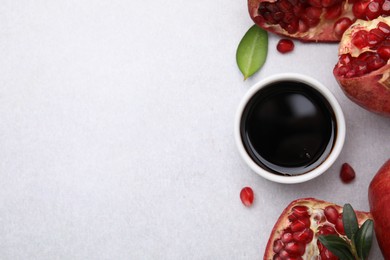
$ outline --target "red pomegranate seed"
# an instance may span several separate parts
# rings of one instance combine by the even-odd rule
[[[272,15],[273,19],[277,22],[281,21],[284,17],[284,13],[279,11],[277,12],[276,12],[273,14]]]
[[[305,252],[305,245],[302,243],[294,242],[290,242],[285,245],[285,249],[287,253],[288,253],[290,257],[297,257],[302,256]]]
[[[345,234],[343,223],[342,219],[342,215],[340,215],[337,220],[335,225],[336,231],[337,229],[337,232],[343,235]]]
[[[279,254],[280,258],[283,259],[289,259],[290,256],[289,253],[285,250],[284,249],[280,251]]]
[[[387,24],[383,22],[379,22],[377,26],[377,28],[381,30],[383,33],[388,34],[390,33],[390,26]],[[390,5],[390,1],[385,1],[388,2],[389,2]]]
[[[288,39],[280,39],[277,45],[277,49],[280,53],[284,53],[291,52],[294,48],[294,44],[292,40]]]
[[[273,250],[275,253],[279,253],[283,248],[284,246],[283,242],[279,239],[278,239],[274,241]]]
[[[388,60],[390,57],[390,46],[386,46],[382,45],[383,46],[378,47],[377,52],[380,57],[385,60]]]
[[[344,17],[337,20],[334,25],[334,32],[337,36],[341,38],[341,37],[346,30],[347,29],[353,24],[351,23],[353,23],[351,19],[346,17]]]
[[[360,54],[357,58],[357,59],[362,61],[366,61],[374,55],[374,53],[372,52],[364,52]]]
[[[326,248],[325,247],[322,251],[321,249],[320,257],[321,255],[321,260],[336,260],[340,259],[338,258]]]
[[[334,224],[336,223],[339,216],[339,214],[336,208],[332,206],[328,206],[324,209],[324,213],[326,218],[330,223]]]
[[[321,235],[336,234],[336,230],[331,226],[326,224],[325,225],[319,228],[319,230],[318,234]]]
[[[371,55],[370,57],[366,59],[367,65],[367,67],[369,71],[373,71],[378,69],[382,67],[386,64],[386,61],[380,57],[379,56],[378,54],[374,54],[376,55]],[[387,54],[390,58],[390,48],[389,51]],[[378,49],[379,51],[379,48]]]
[[[336,68],[335,69],[335,74],[339,76],[345,76],[350,69],[348,66],[341,66]]]
[[[292,232],[295,232],[304,230],[306,228],[310,227],[310,219],[308,218],[301,218],[291,223],[290,227]]]
[[[281,241],[285,244],[292,241],[293,239],[293,234],[292,234],[288,232],[289,233],[284,233],[281,237]]]
[[[352,60],[352,56],[348,53],[349,54],[342,54],[339,59],[340,64],[345,65],[349,64],[351,61]]]
[[[366,2],[362,1],[358,1],[353,4],[352,11],[354,15],[357,19],[365,19],[366,17],[366,8],[369,3],[368,1]]]
[[[299,19],[297,18],[295,18],[288,23],[287,24],[285,28],[288,33],[290,34],[294,34],[298,32],[299,28]]]
[[[326,19],[334,20],[340,16],[343,10],[341,5],[334,5],[334,6],[327,8],[327,10],[325,14],[324,15]]]
[[[355,45],[357,48],[362,49],[367,46],[368,46],[367,39],[368,32],[363,30],[356,32],[353,36],[351,41],[353,45]]]
[[[293,222],[298,219],[295,215],[291,214],[287,216],[289,217],[288,218],[290,222]]]
[[[377,45],[384,40],[386,36],[380,29],[376,28],[375,28],[371,30],[370,31],[367,36],[367,40],[370,47],[373,47]]]
[[[309,27],[304,21],[300,20],[299,19],[299,23],[298,28],[299,32],[303,33],[308,31],[310,29]]]
[[[387,16],[390,14],[390,2],[389,0],[385,0],[381,7],[381,11],[382,15]]]
[[[312,7],[307,7],[305,10],[305,15],[309,18],[316,19],[320,18],[320,17],[322,13],[322,8],[315,7],[311,6]]]
[[[337,4],[337,0],[323,0],[321,1],[322,7],[326,7],[325,8],[333,6],[336,2]]]
[[[303,231],[299,232],[295,232],[293,235],[293,239],[296,241],[301,242],[306,244],[312,241],[314,234],[314,232],[309,228],[305,228]]]
[[[368,20],[372,20],[376,18],[380,15],[381,7],[380,9],[380,4],[378,2],[372,1],[374,2],[371,2],[367,5],[365,13],[366,17]]]
[[[249,187],[244,187],[241,191],[240,193],[240,197],[243,204],[248,207],[251,206],[254,200],[254,195],[253,190]]]
[[[353,76],[361,76],[367,73],[368,72],[368,68],[366,63],[367,62],[356,59],[353,61],[352,68],[351,72],[353,72]]]
[[[291,3],[290,3],[286,0],[280,0],[276,2],[276,6],[278,7],[280,11],[285,12],[285,13],[290,11],[292,7]]]
[[[353,179],[354,181],[355,175],[356,175],[354,170],[348,163],[344,163],[341,168],[340,172],[340,176],[341,180],[345,183],[350,183]]]
[[[299,206],[295,206],[291,209],[292,213],[293,214],[298,218],[302,217],[306,217],[309,216],[308,209],[309,211],[308,207],[301,205],[297,205]]]
[[[289,23],[296,19],[297,19],[293,13],[291,12],[285,12],[282,21],[288,24]]]

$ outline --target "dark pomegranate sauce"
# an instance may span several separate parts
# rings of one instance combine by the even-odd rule
[[[280,81],[264,87],[251,98],[244,110],[241,121],[241,135],[245,148],[253,160],[260,166],[276,174],[285,175],[298,175],[303,174],[319,166],[327,157],[332,149],[336,134],[336,121],[334,113],[328,101],[316,90],[304,83],[292,81]]]

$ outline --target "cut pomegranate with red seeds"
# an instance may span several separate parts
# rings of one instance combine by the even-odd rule
[[[374,20],[368,21],[358,20],[345,31],[339,46],[339,61],[335,66],[333,72],[335,77],[345,94],[354,102],[366,109],[384,116],[390,117],[390,17],[379,17]]]
[[[240,198],[243,204],[248,207],[252,205],[254,200],[254,194],[253,190],[249,187],[245,187],[241,190],[240,194]]]
[[[333,42],[340,41],[343,32],[354,22],[358,19],[371,20],[381,16],[386,16],[390,15],[390,0],[354,0],[350,1],[344,0],[248,0],[248,8],[250,16],[257,25],[268,31],[281,35],[299,39],[303,41],[317,41]]]
[[[319,259],[326,260],[333,259],[339,259],[322,245],[318,238],[321,235],[333,234],[342,237],[345,235],[342,220],[342,207],[332,203],[312,198],[306,198],[293,201],[286,207],[275,224],[268,241],[264,256],[264,260],[284,259]],[[366,219],[371,218],[371,213],[356,211],[359,227]],[[297,232],[295,230],[294,225],[298,222],[302,224]]]
[[[355,179],[355,175],[356,175],[354,170],[348,163],[344,163],[341,168],[340,172],[340,176],[341,180],[345,183],[348,183]]]

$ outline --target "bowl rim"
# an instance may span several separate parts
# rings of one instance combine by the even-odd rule
[[[240,101],[235,116],[234,134],[236,145],[241,156],[247,164],[254,172],[268,180],[279,183],[290,184],[306,182],[319,176],[325,172],[332,166],[339,156],[344,145],[346,133],[346,126],[344,114],[338,101],[329,89],[317,80],[307,75],[296,73],[279,73],[267,77],[253,85]],[[329,103],[334,111],[337,126],[336,139],[331,151],[327,158],[318,166],[309,172],[295,176],[289,176],[277,175],[262,168],[254,162],[247,152],[242,141],[240,127],[242,114],[248,102],[260,89],[269,84],[281,80],[291,80],[305,83],[320,92]]]

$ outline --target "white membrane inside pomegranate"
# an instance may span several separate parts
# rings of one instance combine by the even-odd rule
[[[390,53],[390,17],[386,18],[380,17],[372,21],[357,20],[344,34],[339,49],[339,60],[334,69],[334,74],[336,77],[349,78],[359,77],[378,70],[389,63]]]
[[[268,260],[289,259],[339,259],[322,245],[318,239],[320,235],[334,234],[345,238],[344,228],[342,220],[342,207],[325,201],[308,198],[294,201],[285,209],[274,227],[267,246],[264,259]],[[356,212],[359,224],[360,225],[368,218],[370,217],[369,213],[360,212]]]

